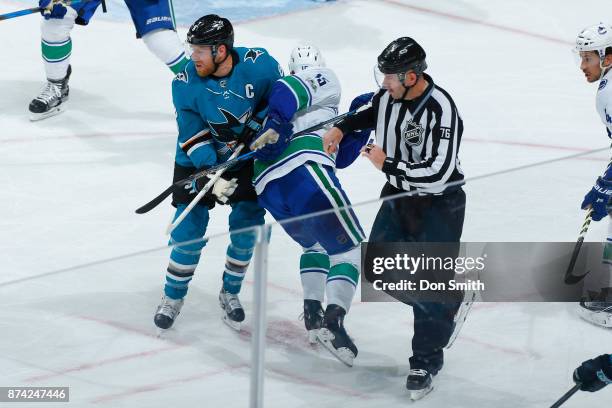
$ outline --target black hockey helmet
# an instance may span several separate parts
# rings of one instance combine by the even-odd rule
[[[396,74],[404,73],[410,70],[414,71],[418,75],[422,74],[427,69],[426,58],[426,54],[423,48],[413,39],[409,37],[401,37],[391,42],[381,53],[378,57],[378,69],[384,74]]]
[[[221,17],[215,14],[210,14],[202,17],[192,24],[187,34],[187,42],[192,45],[207,45],[213,47],[214,53],[219,45],[225,45],[229,51],[233,48],[234,36],[234,31],[231,23],[227,18]]]

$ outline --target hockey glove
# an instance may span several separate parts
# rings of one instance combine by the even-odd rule
[[[574,382],[582,384],[580,388],[583,391],[595,392],[612,383],[612,355],[604,354],[596,358],[585,361],[574,371],[573,378]]]
[[[270,162],[274,160],[284,152],[290,141],[293,131],[293,125],[289,122],[283,122],[273,117],[268,117],[264,129],[251,145],[251,149],[255,149],[255,158],[263,161]],[[278,134],[278,138],[274,143],[273,140],[276,137],[275,133]]]
[[[594,221],[599,221],[607,215],[608,215],[607,206],[611,196],[612,196],[612,182],[599,177],[590,192],[585,197],[581,205],[581,209],[586,209],[589,205],[593,208],[592,219]]]
[[[41,9],[41,13],[46,20],[53,19],[63,19],[67,12],[66,3],[64,0],[39,0],[39,6],[42,10]]]
[[[227,180],[220,177],[213,185],[205,195],[204,199],[209,199],[214,198],[218,202],[222,204],[226,204],[238,186],[237,179],[234,178]],[[209,175],[193,180],[189,188],[191,189],[191,193],[196,194],[202,190],[210,180],[213,177]]]

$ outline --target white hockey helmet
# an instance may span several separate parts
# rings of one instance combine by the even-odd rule
[[[320,51],[316,46],[310,45],[301,45],[296,47],[292,50],[289,62],[289,69],[291,74],[304,70],[310,67],[321,67],[325,66],[324,60]]]
[[[600,24],[588,27],[581,31],[579,35],[577,36],[575,50],[578,53],[586,51],[594,51],[598,52],[601,61],[603,62],[605,56],[606,48],[612,47],[612,25],[604,23],[600,23]]]

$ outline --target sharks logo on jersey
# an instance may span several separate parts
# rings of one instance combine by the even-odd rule
[[[175,77],[174,80],[181,81],[187,83],[188,83],[188,75],[186,71],[181,71],[183,72],[179,72]]]
[[[406,125],[402,133],[402,138],[404,139],[405,143],[411,146],[415,146],[421,144],[423,140],[424,128],[420,124],[410,120],[406,124]]]
[[[257,58],[258,58],[265,53],[264,52],[259,50],[253,49],[249,49],[245,55],[244,58],[244,62],[245,62],[250,59],[254,63],[256,62]]]
[[[243,126],[250,117],[251,115],[251,110],[250,108],[241,115],[237,117],[231,112],[222,108],[217,108],[226,121],[222,122],[214,122],[207,120],[208,123],[213,133],[218,140],[224,143],[228,143],[234,141],[239,136],[243,129]]]

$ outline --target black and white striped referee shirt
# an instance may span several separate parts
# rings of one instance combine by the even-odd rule
[[[385,89],[373,96],[372,106],[345,119],[336,125],[344,134],[356,130],[375,128],[376,144],[382,148],[387,156],[382,170],[386,175],[388,182],[395,187],[406,191],[421,190],[425,194],[437,194],[450,192],[458,189],[464,178],[458,157],[458,152],[463,131],[463,123],[456,106],[450,95],[443,89],[435,84],[429,75],[423,74],[429,85],[420,97],[414,100],[393,100]],[[446,183],[458,182],[449,187]]]

